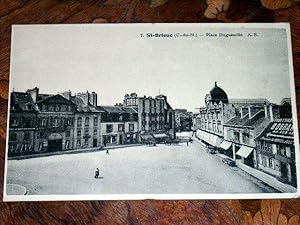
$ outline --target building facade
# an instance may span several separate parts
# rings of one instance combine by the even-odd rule
[[[141,135],[141,139],[150,135],[148,134],[155,136],[160,139],[164,138],[170,138],[174,139],[176,130],[175,125],[175,112],[172,108],[167,101],[167,97],[163,95],[159,95],[154,98],[150,97],[138,97],[136,93],[131,93],[130,95],[126,94],[124,98],[123,105],[126,107],[130,107],[137,111],[138,115],[138,128]]]
[[[196,133],[197,137],[207,144],[217,148],[219,148],[224,138],[224,124],[239,115],[240,115],[241,109],[248,110],[247,108],[248,106],[259,107],[265,107],[263,106],[270,102],[266,99],[229,99],[225,91],[220,87],[219,87],[215,81],[215,86],[211,90],[205,97],[205,107],[201,107],[199,110],[199,114],[194,118],[194,127],[197,131]]]
[[[176,130],[177,132],[186,131],[191,131],[193,127],[193,114],[192,112],[188,112],[187,109],[175,109],[175,118]]]
[[[296,175],[295,149],[294,142],[293,121],[291,117],[291,104],[287,105],[286,98],[281,103],[281,105],[277,111],[276,115],[271,119],[271,123],[267,126],[261,134],[256,137],[256,156],[257,160],[255,166],[258,169],[275,177],[282,182],[287,183],[296,187],[297,180]]]
[[[11,95],[11,104],[10,109],[9,128],[8,152],[9,156],[12,156],[22,154],[29,154],[36,151],[35,146],[36,145],[35,138],[37,134],[36,128],[38,109],[34,103],[29,93],[13,92]]]
[[[123,107],[121,104],[116,106],[101,106],[97,108],[103,111],[102,116],[101,127],[101,131],[103,143],[104,146],[113,145],[132,144],[138,142],[139,135],[138,128],[138,116],[137,112],[133,109],[128,107]]]
[[[270,122],[270,117],[268,114],[269,110],[265,107],[259,106],[249,106],[247,107],[242,107],[240,113],[230,120],[224,124],[224,140],[220,146],[223,153],[230,157],[234,160],[239,159],[243,163],[249,166],[253,167],[256,163],[256,146],[255,139]]]
[[[89,104],[85,105],[84,101],[76,101],[82,97],[71,96],[71,91],[55,94],[40,94],[37,87],[23,92],[11,92],[10,116],[9,137],[9,156],[39,153],[43,152],[64,151],[78,148],[93,147],[100,147],[102,143],[100,139],[101,135],[97,133],[97,141],[93,135],[94,129],[100,130],[99,125],[101,120],[100,111],[96,111],[94,106]],[[86,123],[89,130],[86,133],[90,136],[84,136],[85,130],[82,130],[82,134],[79,146],[78,139],[78,119],[81,117],[90,121]],[[92,93],[95,105],[97,100],[96,94]],[[94,118],[97,117],[97,124]],[[90,111],[94,107],[94,111]],[[97,127],[93,125],[98,124]]]

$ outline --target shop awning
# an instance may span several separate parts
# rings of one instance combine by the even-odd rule
[[[214,147],[219,147],[219,146],[221,142],[223,140],[216,135],[208,133],[208,132],[198,130],[200,131],[197,134],[199,138],[208,143],[211,145],[216,146]]]
[[[164,138],[168,137],[165,133],[161,133],[159,134],[154,134],[152,135],[156,138]]]
[[[242,146],[238,151],[236,154],[244,158],[247,158],[251,153],[251,152],[255,149],[250,147],[244,146]]]
[[[220,145],[220,149],[221,148],[225,150],[227,150],[231,147],[232,143],[227,141],[223,141]]]

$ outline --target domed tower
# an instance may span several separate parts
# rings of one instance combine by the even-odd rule
[[[205,100],[206,105],[212,104],[216,103],[219,104],[219,102],[226,103],[228,103],[228,97],[225,91],[217,85],[217,82],[215,82],[215,86],[211,89],[210,93],[206,95]]]

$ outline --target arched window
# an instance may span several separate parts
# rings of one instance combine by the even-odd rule
[[[86,117],[85,120],[85,126],[88,127],[89,125],[89,117]]]
[[[81,127],[82,125],[82,118],[80,117],[78,117],[77,124],[78,127]]]

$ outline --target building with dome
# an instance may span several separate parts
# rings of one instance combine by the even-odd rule
[[[227,94],[215,81],[215,85],[205,97],[205,107],[201,107],[199,110],[199,113],[195,119],[196,124],[194,126],[197,130],[197,136],[204,142],[215,147],[219,148],[224,138],[224,124],[241,113],[241,108],[250,106],[261,107],[267,104],[270,104],[268,100],[263,98],[255,99],[229,99]]]

